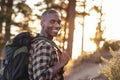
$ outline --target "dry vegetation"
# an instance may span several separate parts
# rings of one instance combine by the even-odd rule
[[[65,73],[65,75],[69,75],[69,73],[71,70],[79,67],[85,63],[94,63],[96,64],[105,63],[106,67],[104,66],[101,67],[101,71],[102,73],[98,76],[97,76],[92,80],[119,80],[120,76],[120,73],[119,74],[118,71],[120,72],[120,69],[119,71],[118,68],[119,70],[120,65],[116,65],[119,63],[120,63],[120,58],[116,55],[118,55],[118,52],[120,55],[120,51],[118,51],[120,47],[120,41],[114,41],[116,42],[112,41],[113,42],[109,41],[107,42],[106,42],[102,48],[101,49],[101,50],[95,52],[90,54],[86,53],[85,53],[78,57],[79,58],[75,60],[71,60],[67,66],[65,67],[68,68],[68,72]],[[111,51],[109,49],[110,46],[113,51],[111,56]],[[108,65],[115,65],[113,69],[113,67],[113,66],[111,67]],[[111,69],[113,73],[110,73],[110,68],[112,68],[112,69]],[[116,56],[112,55],[115,54]],[[116,58],[117,57],[119,58]],[[105,62],[106,61],[108,62]],[[111,76],[113,77],[110,77]]]
[[[101,59],[107,64],[101,66],[101,70],[104,75],[109,79],[107,80],[119,80],[120,78],[120,50],[116,51],[114,51],[111,49],[110,48],[110,52],[112,56],[113,57],[109,60],[104,58]]]

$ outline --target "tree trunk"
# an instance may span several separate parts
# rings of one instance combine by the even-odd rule
[[[68,10],[67,14],[68,12],[67,17],[68,15],[68,29],[69,27],[68,40],[67,51],[70,55],[71,57],[72,53],[73,40],[74,30],[74,26],[75,12],[76,0],[69,0]]]
[[[9,38],[10,40],[10,32],[11,24],[11,20],[12,12],[13,0],[8,0],[6,6],[6,20],[5,33],[5,40],[6,42]]]
[[[3,24],[5,17],[5,0],[1,0],[1,3],[0,8],[1,6],[0,15],[0,44],[3,38],[2,30],[3,28]]]

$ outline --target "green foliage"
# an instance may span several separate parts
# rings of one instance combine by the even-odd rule
[[[106,63],[105,65],[101,65],[101,72],[110,80],[119,80],[120,78],[120,50],[116,51],[113,51],[110,47],[110,52],[112,56],[113,57],[109,60],[106,59],[102,57],[101,59]]]

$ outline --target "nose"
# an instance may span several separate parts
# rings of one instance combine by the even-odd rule
[[[61,26],[57,21],[55,24],[56,29],[60,30]]]

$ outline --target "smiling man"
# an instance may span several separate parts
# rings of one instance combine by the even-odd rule
[[[31,44],[31,48],[30,52],[29,63],[28,69],[29,77],[30,80],[64,80],[63,75],[63,70],[62,70],[63,68],[68,62],[70,58],[68,54],[65,51],[61,54],[58,52],[56,50],[53,45],[52,45],[48,42],[44,40],[38,40],[40,41],[35,41],[35,42]],[[61,27],[61,19],[58,13],[54,10],[49,10],[45,11],[42,15],[41,20],[41,26],[42,28],[40,34],[37,36],[41,35],[45,37],[50,40],[54,39],[52,38],[56,36],[57,36],[58,33]]]

